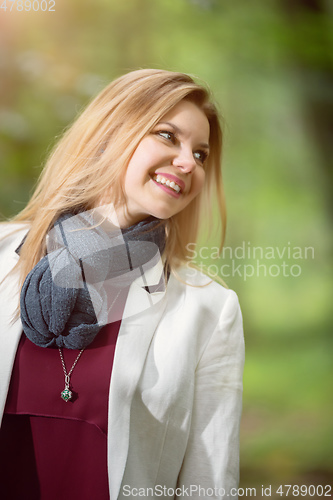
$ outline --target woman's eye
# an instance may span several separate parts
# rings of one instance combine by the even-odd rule
[[[194,158],[200,162],[202,164],[204,164],[208,156],[208,153],[200,150],[201,151],[198,151],[194,152]]]
[[[173,143],[175,143],[175,137],[174,133],[173,133],[169,131],[158,131],[157,134],[162,137],[172,142]]]

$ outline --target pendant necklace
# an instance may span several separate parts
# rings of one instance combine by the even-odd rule
[[[73,364],[69,372],[67,373],[66,367],[61,348],[58,348],[60,356],[64,374],[65,378],[65,387],[63,391],[61,393],[61,398],[66,402],[67,402],[72,399],[73,395],[71,390],[70,392],[70,377],[80,357],[84,350],[84,348],[80,351]]]

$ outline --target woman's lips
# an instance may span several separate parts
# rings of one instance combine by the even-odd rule
[[[158,182],[156,179],[157,176],[155,174],[152,179],[155,184],[156,185],[170,195],[175,198],[179,198],[180,197],[182,192],[179,185],[179,188],[178,186],[179,191],[177,193],[177,190],[175,188],[176,184],[174,180],[168,179],[169,180],[174,183],[174,186],[172,187],[169,186],[164,183]],[[166,179],[166,177],[160,175],[160,178],[163,177]]]
[[[183,181],[176,176],[172,174],[160,172],[155,172],[155,175],[158,175],[176,183],[181,189],[182,192],[185,188],[185,184],[184,181]]]

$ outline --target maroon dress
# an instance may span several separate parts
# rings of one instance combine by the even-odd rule
[[[109,496],[107,465],[107,423],[109,387],[116,342],[121,321],[117,321],[102,328],[92,344],[84,350],[71,375],[71,389],[73,393],[73,400],[66,402],[62,400],[60,394],[64,387],[64,375],[58,348],[39,348],[22,335],[16,356],[0,434],[0,498],[6,500],[108,500]],[[79,351],[63,349],[63,355],[68,373]]]

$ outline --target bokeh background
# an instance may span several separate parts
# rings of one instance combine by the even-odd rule
[[[260,488],[272,485],[271,498],[282,498],[276,491],[279,485],[325,485],[333,483],[332,366],[332,234],[333,212],[332,184],[333,132],[333,4],[328,0],[61,0],[34,2],[0,0],[0,211],[2,220],[19,212],[28,200],[48,151],[62,131],[85,105],[112,79],[132,69],[151,67],[183,71],[197,76],[211,85],[225,120],[224,178],[228,210],[227,250],[222,258],[214,259],[215,235],[202,241],[203,252],[195,260],[221,275],[229,286],[237,291],[243,310],[247,355],[244,377],[244,404],[241,434],[241,488],[257,487],[256,497],[264,496]]]

